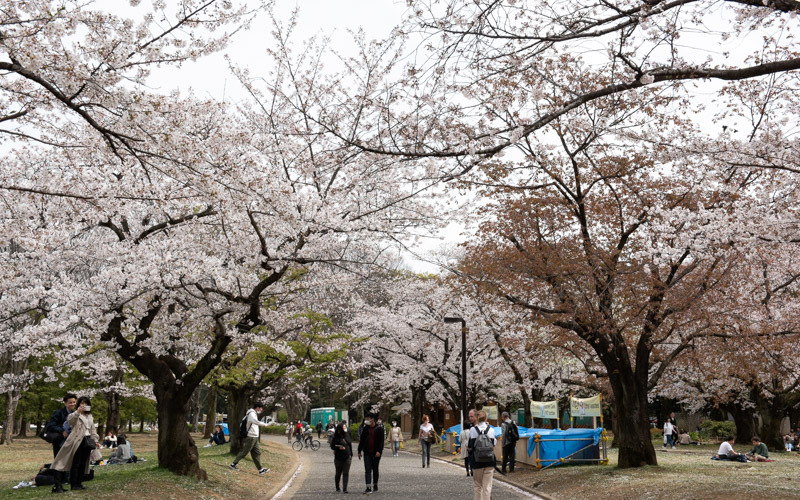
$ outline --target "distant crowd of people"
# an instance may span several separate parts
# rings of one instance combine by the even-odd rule
[[[497,439],[494,429],[488,422],[487,414],[483,411],[470,410],[461,435],[462,451],[468,476],[472,476],[475,500],[490,500],[494,471],[498,469],[494,449]],[[387,438],[391,444],[392,456],[397,457],[403,441],[403,434],[396,421],[391,422],[391,427],[388,431],[377,414],[369,413],[358,429],[358,446],[355,452],[359,460],[363,460],[365,472],[365,494],[371,494],[379,490],[380,464]],[[330,434],[329,443],[334,455],[334,487],[337,492],[348,493],[349,473],[354,453],[350,433],[346,422],[338,422]],[[419,429],[418,439],[421,451],[421,468],[430,468],[430,451],[432,446],[442,440],[427,415],[423,415]],[[515,463],[513,449],[516,443],[512,436],[519,435],[516,425],[510,418],[508,413],[503,413],[502,434],[513,444],[504,446],[503,452],[502,473],[506,473],[506,465],[513,472]]]
[[[791,432],[783,436],[783,440],[786,451],[800,451],[800,427],[798,427],[795,432]]]

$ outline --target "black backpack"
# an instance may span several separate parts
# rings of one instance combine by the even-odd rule
[[[53,444],[58,443],[64,439],[61,433],[53,432],[49,432],[45,429],[38,436],[49,443]]]
[[[515,444],[519,439],[519,434],[517,425],[512,421],[507,424],[506,430],[506,434],[504,437],[506,444]]]
[[[247,423],[247,415],[245,415],[244,419],[241,421],[240,426],[239,434],[240,438],[246,438],[248,434],[249,427]]]
[[[475,463],[492,463],[495,461],[494,452],[494,444],[491,438],[489,438],[488,433],[490,426],[487,425],[486,429],[483,431],[476,429],[478,432],[478,436],[474,444],[473,453]]]

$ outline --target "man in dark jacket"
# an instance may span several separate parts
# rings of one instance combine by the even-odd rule
[[[52,443],[54,457],[56,456],[68,434],[63,428],[63,424],[67,419],[67,417],[75,408],[77,400],[77,395],[68,392],[63,399],[64,407],[55,411],[49,420],[45,428],[45,432],[61,435],[61,438]]]
[[[379,463],[384,445],[385,434],[382,426],[376,425],[377,415],[370,414],[366,416],[367,425],[363,427],[359,436],[358,456],[361,460],[363,451],[364,461],[366,485],[365,494],[369,494],[374,491],[378,491],[379,467]]]
[[[515,466],[515,456],[517,439],[515,437],[515,433],[518,437],[518,430],[516,424],[512,421],[508,412],[503,412],[502,417],[503,421],[501,426],[502,430],[502,473],[506,473],[506,467],[508,464],[510,472],[514,472]],[[516,430],[516,433],[512,432],[512,429]]]

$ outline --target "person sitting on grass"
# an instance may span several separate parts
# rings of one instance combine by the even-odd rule
[[[113,428],[110,428],[107,432],[102,445],[103,448],[116,448],[118,440]]]
[[[109,458],[108,463],[113,464],[117,464],[130,463],[133,455],[131,446],[125,434],[120,434],[118,437],[118,444],[117,449],[113,452]]]
[[[679,435],[679,441],[680,445],[700,445],[699,441],[692,440],[691,435],[686,432],[684,432]]]
[[[754,436],[751,440],[753,445],[753,449],[746,455],[749,461],[769,461],[769,454],[767,446],[762,442],[758,436]]]
[[[720,460],[732,460],[746,462],[747,460],[745,455],[736,453],[733,448],[733,444],[735,440],[735,436],[727,436],[725,440],[721,444],[719,448],[718,453],[714,456]]]
[[[211,435],[207,447],[214,445],[214,444],[219,445],[225,444],[226,442],[224,431],[220,425],[217,425],[214,427],[214,431]]]

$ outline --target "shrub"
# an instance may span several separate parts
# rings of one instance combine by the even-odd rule
[[[358,441],[358,430],[361,424],[359,423],[351,423],[350,426],[349,430],[350,430],[351,439],[354,443]]]
[[[706,420],[701,423],[700,437],[704,439],[714,439],[721,440],[730,435],[736,435],[736,429],[734,421],[722,421]]]
[[[691,441],[701,441],[701,436],[699,432],[691,432],[689,433]]]
[[[658,439],[663,439],[663,437],[662,430],[657,428],[651,428],[650,431],[651,435],[651,439],[655,440]]]
[[[286,426],[282,425],[272,425],[270,426],[261,428],[261,433],[264,434],[280,435],[284,435],[286,431]]]

